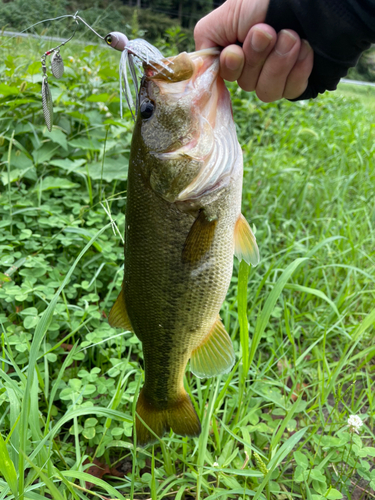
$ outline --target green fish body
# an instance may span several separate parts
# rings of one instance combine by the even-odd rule
[[[138,443],[142,445],[155,440],[155,436],[142,424],[143,420],[158,437],[171,428],[179,435],[198,436],[200,431],[200,422],[183,385],[183,378],[189,358],[191,371],[199,377],[208,377],[231,371],[235,358],[231,341],[219,318],[219,312],[228,290],[232,273],[234,252],[241,258],[256,264],[259,258],[255,238],[241,213],[242,167],[242,153],[236,137],[228,91],[218,74],[219,61],[216,48],[187,55],[182,54],[173,60],[173,80],[147,67],[140,89],[140,108],[133,136],[129,166],[125,240],[125,271],[122,291],[110,314],[109,320],[112,325],[132,329],[142,342],[144,359],[145,383],[138,400],[136,429]]]

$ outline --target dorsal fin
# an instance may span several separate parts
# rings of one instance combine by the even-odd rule
[[[133,331],[128,314],[126,308],[125,299],[122,289],[114,304],[111,310],[108,318],[109,324],[113,327],[117,327],[122,328],[129,331]]]
[[[190,369],[198,378],[207,378],[229,372],[233,366],[235,361],[235,356],[231,340],[222,323],[219,316],[209,334],[197,348],[193,352],[190,361]]]
[[[258,245],[257,247],[256,239],[249,225],[244,216],[241,213],[235,225],[234,236],[234,242],[235,246],[234,253],[239,260],[244,260],[247,264],[251,264],[254,266],[258,265],[260,259]]]

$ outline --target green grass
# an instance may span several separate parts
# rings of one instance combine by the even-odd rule
[[[337,94],[343,97],[347,97],[357,99],[365,105],[365,109],[369,112],[373,113],[375,110],[375,87],[370,85],[360,85],[350,84],[343,82],[338,85]]]
[[[233,342],[238,361],[230,374],[209,380],[198,380],[187,371],[185,383],[202,421],[202,435],[196,440],[168,434],[157,446],[138,449],[132,435],[136,398],[143,380],[141,344],[133,334],[111,328],[105,319],[121,287],[126,176],[132,126],[128,113],[120,120],[117,77],[118,54],[94,46],[63,49],[67,75],[59,81],[50,78],[55,106],[55,127],[50,134],[43,124],[40,94],[40,49],[35,42],[20,41],[15,55],[14,47],[0,48],[4,79],[0,84],[0,265],[0,499],[168,498],[306,499],[373,498],[375,485],[374,456],[374,377],[375,273],[374,230],[375,216],[374,127],[368,99],[326,95],[313,102],[263,104],[232,85],[234,113],[245,162],[243,213],[255,228],[262,261],[256,269],[234,263],[234,275],[221,315]],[[349,431],[346,420],[352,414],[360,415],[364,424],[358,435]],[[94,459],[111,474],[95,478],[88,469]]]

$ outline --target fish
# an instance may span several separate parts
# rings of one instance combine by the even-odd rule
[[[135,429],[138,444],[142,446],[154,442],[172,429],[176,435],[195,437],[201,432],[200,420],[184,387],[184,375],[189,359],[191,372],[200,379],[230,372],[235,362],[235,355],[230,337],[224,327],[219,314],[229,286],[233,269],[233,255],[255,266],[259,261],[259,251],[254,234],[241,212],[243,165],[242,151],[238,142],[229,93],[219,73],[219,50],[214,48],[190,53],[182,53],[165,61],[172,65],[173,71],[143,63],[144,73],[140,83],[138,111],[132,138],[128,175],[124,255],[124,277],[121,291],[109,314],[109,325],[132,331],[142,343],[145,381],[137,400]]]

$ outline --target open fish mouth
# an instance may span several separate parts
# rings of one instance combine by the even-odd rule
[[[157,156],[161,159],[176,159],[182,155],[189,156],[192,160],[203,161],[212,153],[214,142],[214,134],[218,113],[218,108],[225,109],[231,114],[231,105],[227,90],[223,81],[219,76],[219,60],[220,50],[216,48],[210,48],[190,53],[183,53],[175,57],[166,60],[173,69],[173,74],[163,67],[157,68],[144,64],[145,78],[149,81],[153,82],[151,94],[156,91],[159,96],[163,96],[171,102],[183,102],[188,103],[196,123],[193,132],[187,135],[175,144],[163,151],[158,151]]]
[[[165,81],[171,83],[175,83],[189,80],[193,77],[197,78],[207,71],[210,66],[214,65],[213,72],[218,73],[219,66],[218,57],[221,51],[217,48],[210,48],[188,53],[185,52],[173,57],[167,58],[163,60],[163,66],[159,66],[158,64],[150,64],[144,63],[143,65],[146,77],[159,81]]]

